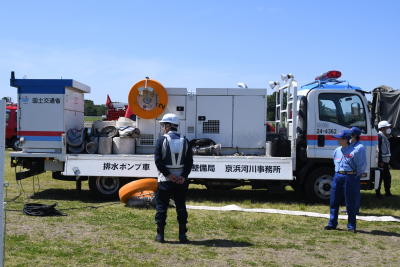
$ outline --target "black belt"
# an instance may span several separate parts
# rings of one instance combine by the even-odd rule
[[[351,174],[355,175],[356,173],[357,172],[343,171],[339,171],[336,173],[345,174]]]

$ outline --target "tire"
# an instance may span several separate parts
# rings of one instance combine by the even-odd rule
[[[20,142],[18,138],[16,137],[13,139],[12,140],[10,144],[10,147],[15,151],[19,151],[21,150],[19,146]]]
[[[106,177],[98,176],[96,177],[90,177],[89,180],[89,188],[94,197],[99,200],[105,200],[103,201],[114,200],[118,200],[119,198],[119,189],[124,185],[127,183],[127,179],[120,177]]]
[[[311,202],[321,203],[326,204],[330,204],[331,186],[335,172],[333,168],[329,167],[323,167],[315,170],[310,173],[307,178],[305,186],[305,190],[307,195]]]
[[[392,154],[391,152],[390,166],[394,169],[400,169],[400,145],[399,145],[394,148]]]

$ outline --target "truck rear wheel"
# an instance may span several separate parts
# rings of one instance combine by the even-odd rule
[[[122,177],[109,177],[105,176],[105,177],[98,176],[96,177],[90,177],[89,180],[89,187],[91,192],[94,196],[96,198],[100,200],[117,200],[119,197],[119,190],[122,186],[126,184],[127,181],[128,180]]]
[[[398,146],[394,148],[391,154],[390,162],[390,166],[394,169],[400,169],[400,147],[398,144]]]
[[[330,203],[331,189],[332,184],[334,175],[335,172],[333,168],[329,167],[322,167],[324,168],[319,168],[311,172],[308,177],[306,181],[305,188],[306,193],[309,199],[313,202],[328,204]]]
[[[11,146],[10,146],[13,150],[17,151],[21,150],[19,146],[20,143],[19,138],[15,137],[16,138],[13,138],[11,142]]]

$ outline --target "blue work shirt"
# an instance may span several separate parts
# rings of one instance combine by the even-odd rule
[[[366,149],[364,145],[359,141],[356,141],[356,142],[349,144],[353,147],[361,154],[361,158],[362,158],[364,164],[363,165],[362,172],[365,172],[367,167],[367,160]]]
[[[350,145],[348,145],[344,150],[341,146],[335,149],[334,154],[334,156],[335,172],[344,171],[348,172],[352,172],[356,171],[357,175],[357,176],[362,174],[363,170],[363,165],[367,163],[363,162],[362,154],[355,148]]]

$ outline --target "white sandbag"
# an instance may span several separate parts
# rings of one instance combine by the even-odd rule
[[[115,154],[135,154],[135,144],[136,140],[133,138],[114,137],[112,140],[113,141],[112,148],[112,153]]]
[[[113,143],[112,139],[114,138],[106,137],[99,137],[99,143],[98,150],[98,154],[111,154],[112,152],[112,147]]]
[[[117,122],[133,122],[131,119],[124,117],[119,117]]]
[[[96,135],[98,130],[99,133],[104,127],[109,126],[115,126],[116,121],[96,121],[93,123],[92,130],[92,134]],[[96,130],[97,128],[97,132]]]
[[[137,128],[132,127],[134,126],[123,126],[119,128],[119,135],[120,137],[124,137],[139,138],[140,136],[140,130]]]

